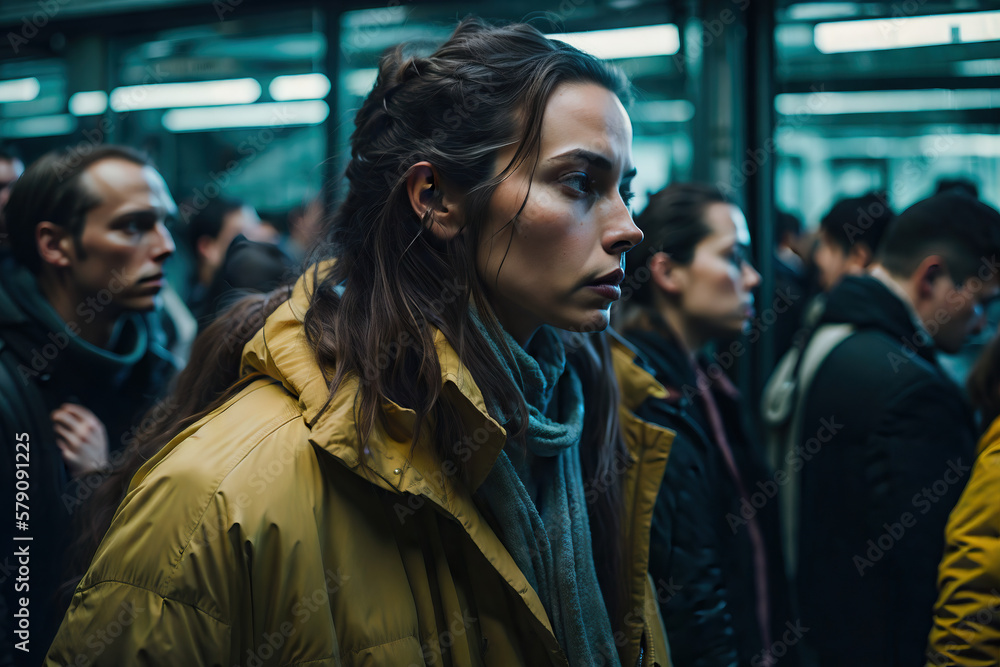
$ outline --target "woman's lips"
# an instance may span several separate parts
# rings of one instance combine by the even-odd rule
[[[154,289],[158,291],[163,288],[165,282],[163,274],[144,278],[137,281],[136,286],[141,289]]]
[[[603,298],[611,300],[618,300],[621,296],[621,289],[617,284],[603,283],[601,284],[593,284],[586,286],[590,289],[597,293]]]

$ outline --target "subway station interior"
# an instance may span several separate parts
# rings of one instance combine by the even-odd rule
[[[59,146],[113,142],[137,147],[153,156],[178,202],[220,192],[248,200],[265,219],[279,220],[288,210],[323,193],[334,202],[344,164],[352,116],[374,81],[376,60],[385,48],[404,41],[441,42],[459,18],[471,14],[503,21],[526,20],[618,64],[629,76],[637,92],[631,112],[637,170],[635,210],[642,210],[646,196],[674,180],[702,180],[721,185],[744,206],[756,248],[772,246],[774,210],[791,212],[811,230],[836,199],[882,189],[897,211],[929,194],[940,177],[971,177],[985,201],[1000,204],[1000,4],[989,0],[877,2],[789,2],[785,0],[554,0],[539,7],[536,2],[304,2],[297,0],[5,0],[0,7],[0,134],[29,160]],[[773,352],[764,344],[755,363],[764,370],[774,366]],[[773,279],[766,253],[754,253],[766,285]],[[184,271],[184,256],[176,257],[173,272]]]
[[[64,595],[47,619],[37,623],[36,635],[50,643],[76,590],[60,639],[55,642],[52,655],[59,656],[46,664],[66,664],[77,649],[83,661],[74,664],[125,664],[135,655],[158,657],[159,644],[152,642],[153,650],[139,644],[162,631],[160,612],[199,619],[197,623],[177,622],[175,638],[161,643],[190,650],[201,659],[228,642],[229,619],[203,612],[195,603],[174,606],[177,591],[118,581],[114,568],[122,565],[127,575],[141,571],[127,559],[145,557],[145,573],[157,585],[175,579],[160,577],[175,563],[164,561],[189,548],[174,543],[152,556],[132,546],[130,540],[155,542],[179,536],[207,515],[209,506],[220,512],[219,528],[199,546],[206,550],[182,563],[194,584],[177,578],[180,595],[217,594],[200,568],[218,555],[218,581],[238,581],[233,593],[217,595],[238,609],[231,614],[244,625],[245,636],[234,639],[232,656],[199,664],[278,664],[279,657],[268,663],[255,652],[265,646],[250,631],[260,631],[260,617],[270,615],[273,599],[252,597],[286,584],[293,593],[314,589],[332,603],[347,601],[339,612],[364,630],[339,647],[335,629],[322,613],[292,627],[309,640],[266,649],[275,656],[281,655],[280,664],[397,664],[371,655],[398,656],[404,651],[381,635],[392,634],[371,619],[392,619],[395,610],[430,610],[402,640],[413,664],[449,665],[549,664],[536,656],[548,656],[554,666],[599,664],[588,659],[561,660],[565,652],[591,656],[572,631],[547,625],[545,605],[557,605],[562,619],[599,628],[594,645],[610,656],[616,651],[630,659],[600,663],[663,666],[666,662],[652,658],[655,634],[693,652],[719,638],[721,642],[733,640],[735,630],[716,630],[710,615],[724,625],[737,618],[740,658],[708,662],[678,660],[676,666],[713,665],[718,667],[863,667],[918,664],[884,657],[904,643],[911,658],[924,654],[937,584],[954,608],[983,603],[963,617],[939,604],[931,642],[949,644],[945,625],[959,619],[957,637],[970,617],[977,630],[969,635],[995,654],[995,661],[932,662],[949,665],[1000,665],[1000,594],[994,584],[1000,582],[1000,534],[996,500],[1000,465],[985,470],[978,462],[967,493],[959,504],[966,473],[972,469],[977,419],[990,428],[978,451],[1000,462],[1000,284],[995,273],[1000,266],[1000,0],[485,0],[481,2],[328,0],[0,0],[0,213],[21,213],[20,242],[6,230],[14,228],[0,215],[0,361],[16,367],[24,388],[0,376],[0,427],[7,428],[4,410],[17,401],[56,391],[51,375],[61,362],[67,390],[35,401],[42,430],[52,442],[37,444],[34,453],[48,445],[46,471],[33,478],[31,492],[49,504],[35,514],[50,513],[38,540],[57,554],[52,563],[67,555],[85,561],[73,564],[79,575],[70,586],[51,573],[36,575],[35,581],[46,581],[51,599]],[[411,156],[401,146],[412,142],[394,134],[392,151],[373,148],[400,117],[393,117],[391,97],[412,80],[405,68],[417,69],[415,61],[392,60],[396,84],[381,84],[374,90],[380,60],[393,46],[408,43],[408,53],[427,55],[444,43],[464,17],[475,16],[497,23],[526,22],[543,33],[620,67],[631,83],[631,100],[626,100],[633,138],[631,148],[636,174],[631,184],[623,164],[605,198],[613,201],[619,216],[606,215],[599,224],[611,227],[615,223],[633,235],[625,245],[608,245],[599,233],[589,235],[602,272],[587,273],[567,292],[548,301],[512,278],[510,291],[533,305],[543,304],[527,315],[496,295],[501,292],[498,267],[495,294],[487,288],[478,256],[457,236],[466,230],[436,227],[440,210],[422,207],[424,194],[437,204],[445,200],[429,162],[385,166],[384,154]],[[86,216],[78,215],[69,222],[29,218],[47,205],[37,191],[57,192],[66,201],[79,196],[78,210],[98,210],[97,198],[81,173],[96,179],[93,163],[74,172],[66,186],[58,173],[53,177],[34,176],[82,159],[106,143],[128,148],[96,163],[144,173],[141,194],[153,203],[141,213],[115,217],[104,211],[99,235],[90,247],[116,271],[141,253],[159,254],[150,273],[131,282],[121,297],[104,274],[88,282],[81,230],[87,229]],[[271,283],[237,303],[237,308],[216,310],[215,288],[232,291],[227,270],[232,239],[240,237],[221,230],[230,229],[230,215],[252,217],[255,230],[266,228],[267,236],[252,237],[245,246],[276,258],[272,266],[285,271],[283,281],[295,270],[299,277],[312,248],[329,251],[326,260],[344,248],[358,250],[348,259],[338,254],[315,299]],[[669,223],[684,229],[687,250],[674,252],[666,247],[648,248],[663,275],[649,283],[650,301],[635,308],[649,327],[626,339],[615,334],[589,336],[610,324],[625,333],[626,309],[639,302],[622,297],[623,280],[636,276],[625,250],[634,249],[643,240],[636,223],[644,210],[655,216],[657,199],[671,186],[671,192],[694,193],[689,215],[676,214]],[[441,440],[437,451],[421,460],[415,453],[423,427],[440,417],[448,428],[432,433],[450,435],[467,431],[483,441],[474,440],[476,453],[487,440],[494,449],[487,465],[479,465],[482,453],[471,455],[480,484],[507,460],[504,487],[492,486],[493,499],[473,495],[452,472],[440,488],[460,491],[437,494],[414,462],[436,464],[439,453],[451,465],[455,453]],[[540,242],[520,240],[520,266],[558,271],[557,281],[580,267],[566,260],[584,226],[578,218],[560,213],[584,210],[582,190],[554,198],[562,207],[544,208],[538,219],[565,223]],[[504,399],[523,410],[525,433],[539,424],[528,420],[564,409],[570,416],[555,429],[563,448],[548,449],[516,471],[506,454],[519,442],[495,436],[502,421],[506,427],[516,421],[503,419]],[[260,483],[265,489],[280,487],[284,495],[247,494],[250,507],[259,510],[259,525],[235,519],[229,525],[230,497],[207,484],[194,488],[186,485],[203,473],[200,427],[224,444],[203,453],[209,481],[229,480],[236,461],[255,461],[267,478],[251,477],[237,492]],[[153,610],[130,629],[119,624],[124,640],[99,644],[94,663],[80,647],[97,618],[115,608],[117,591],[100,604],[91,599],[88,585],[97,580],[78,577],[106,576],[92,587],[128,588],[121,599],[151,600]],[[592,67],[579,80],[604,86],[600,92],[617,103],[620,100],[605,79],[586,78],[604,65],[530,32],[513,38],[501,31],[482,30],[508,49],[504,54],[520,53],[504,39],[533,45],[532,57],[563,58],[560,66]],[[427,649],[427,639],[444,616],[444,601],[456,608],[479,595],[479,600],[511,606],[482,612],[494,624],[480,623],[474,633],[464,626],[457,638],[439,631],[433,641],[439,642]],[[845,658],[855,638],[817,632],[804,641],[800,659],[778,661],[801,637],[787,638],[804,619],[836,624],[842,620],[859,639],[859,646],[890,647],[866,650],[865,659]],[[83,423],[88,418],[92,434],[104,428],[97,412],[112,414],[117,423],[119,443],[107,432],[84,443],[96,454],[93,467],[82,462],[56,429],[67,429],[66,422]],[[356,538],[378,553],[380,566],[372,568],[360,548],[344,561],[354,583],[348,583],[342,598],[326,593],[331,555]],[[375,484],[350,497],[333,495],[367,482],[351,476],[372,472],[362,464],[374,459],[367,444],[369,434],[390,432],[386,418],[391,413],[399,419]],[[477,122],[477,102],[456,103],[439,118],[425,109],[414,113],[423,130],[442,119],[467,128]],[[570,332],[550,334],[556,379],[542,377],[542,366],[527,351],[544,323]],[[446,374],[437,386],[438,355],[481,379],[488,391],[476,394],[464,384],[456,392],[446,385],[455,378]],[[819,250],[840,229],[840,274],[828,285],[817,271]],[[396,344],[388,358],[394,361],[382,364],[382,332],[372,321],[399,316],[394,322],[405,335],[414,329],[419,333],[406,344]],[[466,300],[422,298],[450,268],[471,279],[459,292]],[[74,305],[98,295],[117,305],[98,319],[105,328],[80,335],[84,311]],[[282,454],[295,450],[294,465],[262,451],[280,418],[297,439]],[[102,488],[90,506],[103,513],[78,538],[79,554],[71,547],[69,525],[94,489]],[[581,292],[600,302],[600,308],[588,305],[577,310],[600,311],[597,318],[561,326],[564,305]],[[488,205],[515,168],[493,183],[486,177],[463,193],[463,204],[487,188],[490,199],[482,198],[481,217],[472,216],[475,225],[486,224]],[[851,364],[827,364],[825,375],[842,380],[810,384],[838,344],[852,350],[855,376],[837,375]],[[355,119],[368,113],[380,122],[369,135],[359,131],[356,144],[365,141],[379,159],[367,160],[367,154],[351,159]],[[903,216],[892,215],[916,208],[892,250],[876,256],[874,247],[890,224]],[[529,406],[520,368],[505,365],[517,352],[547,393]],[[116,369],[99,378],[112,389],[92,392],[74,365],[77,354],[95,367]],[[609,114],[605,104],[599,132],[592,133],[600,144],[613,146],[616,142],[629,133],[617,130],[622,115]],[[543,565],[556,575],[537,587],[551,598],[542,603],[521,571],[534,573],[532,559],[550,558]],[[672,587],[653,582],[654,570],[690,576],[693,583],[675,599]],[[420,528],[391,522],[393,493],[410,492],[411,505],[396,503],[396,513],[419,516]],[[461,147],[461,159],[483,166],[483,155],[501,154],[498,148],[513,142],[490,135],[481,140],[490,147],[472,157]],[[636,608],[667,629],[632,622],[615,604],[642,599]],[[229,208],[217,211],[214,231],[198,236],[191,221],[225,202]],[[613,172],[611,159],[578,148],[550,160],[586,155],[588,169],[603,159],[605,175]],[[565,590],[582,591],[584,604],[560,588],[577,570],[561,557],[576,557],[583,564],[579,589],[570,580]],[[819,320],[806,313],[806,302],[824,317],[845,303],[857,320]],[[829,416],[812,405],[807,411],[805,397],[818,395],[824,410],[827,404],[846,405],[850,415]],[[641,536],[636,542],[596,537],[604,530],[620,539],[627,510],[642,516],[624,527]],[[583,499],[615,464],[628,458],[628,464],[611,475],[597,502]],[[396,604],[397,598],[386,595],[389,604],[368,593],[403,581],[404,604]],[[335,357],[331,334],[347,332],[350,343],[372,355],[337,348],[344,356]],[[412,245],[428,264],[392,283],[389,274],[406,273]],[[214,328],[218,343],[204,344],[211,336],[195,337],[195,333],[250,312],[228,329]],[[569,114],[572,124],[593,111],[581,92]],[[529,331],[517,341],[503,326],[501,311]],[[434,101],[465,93],[461,85],[440,85],[433,90]],[[162,363],[182,384],[172,384],[140,363]],[[363,244],[376,238],[393,252],[391,263]],[[111,248],[108,238],[135,233],[127,252]],[[356,364],[333,381],[325,375],[344,358]],[[155,406],[134,420],[118,403]],[[486,325],[478,319],[480,311],[464,306],[480,296],[479,304],[489,303]],[[854,245],[853,236],[863,233],[880,216],[878,233]],[[659,369],[647,361],[638,350],[653,337],[651,359],[664,362]],[[353,409],[367,399],[371,420],[362,425]],[[559,549],[549,546],[550,534],[531,531],[539,524],[570,547]],[[345,540],[327,528],[343,517],[350,533]],[[835,463],[829,472],[822,465],[806,463],[820,451]],[[646,384],[631,394],[621,378],[641,376]],[[542,521],[542,500],[558,498],[557,510]],[[427,174],[429,193],[417,193],[413,174]],[[814,339],[834,342],[805,362]],[[845,224],[832,221],[838,205],[850,201]],[[187,646],[187,637],[207,627],[224,629],[203,633],[208,638]],[[336,428],[321,420],[332,405],[340,412]],[[377,391],[359,381],[362,368],[378,379]],[[882,594],[881,603],[891,598],[897,617],[869,601]],[[717,272],[692,268],[707,252]],[[293,228],[300,230],[311,220],[308,242],[293,239]],[[273,512],[292,517],[279,530],[270,522]],[[0,612],[14,606],[6,589],[0,590]],[[494,115],[511,128],[520,111]],[[354,403],[336,402],[340,391],[355,390]],[[98,401],[83,417],[74,411],[90,398]],[[409,385],[404,371],[419,370],[421,383]],[[356,202],[364,198],[359,192],[381,193],[374,204]],[[523,136],[537,139],[535,144],[525,143],[540,152],[542,129]],[[0,552],[0,585],[11,587]],[[799,292],[782,291],[790,271]],[[517,490],[518,507],[497,489]],[[548,256],[542,256],[543,243],[563,243]],[[306,407],[306,393],[323,394],[320,402]],[[461,323],[446,331],[442,311]],[[140,306],[121,305],[138,289]],[[0,667],[10,649],[0,635]],[[367,330],[344,316],[350,306],[357,321],[365,319]],[[781,407],[780,419],[768,424],[772,405]],[[486,534],[494,551],[491,557],[478,541]],[[445,251],[461,248],[466,263],[447,255]],[[724,222],[710,220],[709,210],[726,212]],[[506,224],[518,221],[530,198],[520,199],[521,209]],[[172,198],[179,208],[175,216],[161,203]],[[447,524],[441,519],[459,505],[468,502]],[[410,604],[407,585],[412,584],[415,601],[427,590],[427,598]],[[186,388],[189,392],[173,402],[152,398],[166,396],[169,383],[171,401]],[[288,559],[266,560],[290,545]],[[350,289],[352,280],[366,288],[363,298]],[[692,280],[675,282],[667,274],[674,270]],[[824,604],[840,595],[840,605],[834,613]],[[321,243],[323,230],[343,244]],[[724,600],[723,582],[732,586],[733,600]],[[284,355],[268,356],[275,338]],[[558,382],[576,383],[562,393],[553,389]],[[393,402],[402,395],[424,408]],[[6,479],[0,479],[3,503],[8,503]],[[277,367],[283,362],[302,375],[294,376]],[[143,381],[162,393],[136,390]],[[27,473],[18,470],[18,482],[28,488]],[[475,61],[476,72],[490,70],[490,64]],[[307,527],[297,538],[286,539],[287,532]],[[955,581],[965,581],[976,595],[967,594]],[[657,357],[655,352],[667,349],[678,358]],[[156,201],[163,181],[170,195]],[[514,625],[512,610],[528,612]],[[413,211],[400,203],[405,188]],[[169,477],[174,463],[187,473]],[[718,238],[728,239],[726,252],[719,251]],[[55,162],[45,162],[54,151],[64,151]],[[490,632],[495,646],[491,655],[485,633]],[[674,529],[689,532],[672,542]],[[245,529],[248,537],[229,552]],[[195,506],[204,490],[207,506]],[[507,249],[516,244],[512,225]],[[552,190],[567,184],[553,177]],[[533,102],[553,103],[541,93]],[[8,432],[0,432],[0,444],[7,445]],[[831,568],[819,564],[825,558],[836,561]],[[630,357],[621,372],[620,353]],[[920,588],[917,603],[906,596]],[[801,508],[816,510],[807,521]],[[839,528],[848,538],[829,537]],[[110,460],[119,451],[132,458]],[[480,517],[473,532],[468,517]],[[441,636],[456,644],[441,648]],[[618,623],[629,642],[619,641]],[[783,315],[799,299],[799,310]],[[101,478],[93,487],[85,487],[86,480]],[[439,542],[427,541],[425,527]],[[198,299],[207,319],[192,304]],[[416,230],[405,239],[399,229]],[[14,360],[14,342],[23,346]],[[199,371],[209,380],[191,380]],[[719,562],[700,560],[705,552]],[[494,586],[476,594],[476,585]],[[58,413],[69,405],[74,416]],[[884,355],[879,345],[895,345]],[[119,663],[111,655],[131,655]],[[340,447],[333,459],[321,457]],[[503,562],[494,578],[491,566]],[[679,612],[665,622],[662,613]],[[135,636],[139,648],[128,654]],[[349,183],[345,172],[360,175]],[[12,529],[9,526],[0,533],[5,540]],[[835,328],[840,338],[824,336]],[[6,332],[22,326],[9,340]],[[372,498],[380,498],[387,503],[384,509]],[[550,484],[540,493],[534,484]],[[119,506],[139,510],[113,512]],[[983,529],[975,521],[993,521]],[[947,553],[944,527],[949,523]],[[315,550],[302,557],[316,539]],[[708,380],[705,370],[719,372]],[[818,431],[803,424],[822,424]],[[436,229],[429,241],[424,231]],[[635,502],[622,489],[634,491]],[[462,66],[477,59],[465,56]],[[43,164],[36,172],[26,165]],[[695,331],[689,340],[680,332]],[[464,347],[469,339],[480,347]],[[163,536],[155,528],[163,521]],[[409,91],[427,82],[418,80]],[[335,219],[335,210],[348,211]],[[545,114],[538,106],[536,120]],[[795,582],[809,581],[811,589]],[[677,379],[676,387],[663,378]],[[329,439],[319,444],[312,437]]]

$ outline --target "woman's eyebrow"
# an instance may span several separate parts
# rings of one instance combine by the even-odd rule
[[[611,160],[604,156],[598,153],[584,149],[583,148],[574,149],[553,157],[549,161],[554,161],[562,159],[574,159],[587,162],[599,169],[610,172],[614,169]],[[623,175],[623,179],[628,179],[634,177],[637,173],[636,167],[633,167]]]

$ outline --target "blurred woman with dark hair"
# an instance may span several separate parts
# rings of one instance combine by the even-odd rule
[[[764,665],[773,663],[772,643],[786,631],[783,576],[777,539],[777,503],[760,492],[776,485],[742,427],[740,397],[725,373],[740,355],[743,344],[736,341],[754,316],[752,292],[761,279],[748,260],[750,238],[744,215],[716,187],[694,183],[676,183],[655,194],[637,221],[646,238],[629,256],[626,286],[634,290],[628,304],[625,334],[667,389],[668,398],[648,404],[643,415],[677,432],[664,482],[657,501],[652,528],[650,570],[656,582],[669,582],[675,593],[659,599],[675,664],[697,666]],[[698,355],[713,341],[725,346],[712,364]]]
[[[664,389],[637,364],[629,347],[601,333],[621,289],[623,254],[642,239],[627,207],[633,170],[627,82],[617,70],[526,25],[493,27],[467,19],[441,47],[425,58],[397,48],[382,57],[375,86],[356,115],[346,198],[333,219],[329,259],[312,266],[243,350],[240,374],[249,385],[196,423],[187,426],[138,471],[77,592],[49,655],[49,664],[73,663],[81,652],[94,664],[497,665],[650,665],[666,662],[666,649],[647,572],[648,527],[673,433],[637,418],[636,409]],[[109,623],[120,623],[122,635],[93,649],[86,640]]]
[[[945,532],[946,548],[939,568],[938,587],[939,593],[929,640],[928,665],[952,665],[966,667],[983,667],[995,665],[1000,661],[1000,334],[986,347],[973,368],[967,384],[970,397],[985,431],[979,441],[971,475],[958,503],[950,514]]]

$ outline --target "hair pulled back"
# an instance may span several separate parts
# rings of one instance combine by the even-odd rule
[[[708,184],[693,182],[673,183],[650,197],[649,203],[636,220],[644,235],[643,241],[626,256],[626,284],[631,290],[629,305],[647,308],[654,308],[654,287],[649,279],[648,263],[654,254],[661,252],[665,253],[675,262],[682,265],[689,264],[694,258],[696,246],[711,234],[711,229],[706,223],[704,217],[707,208],[714,203],[731,203],[718,187]]]
[[[628,102],[628,82],[617,69],[564,43],[551,40],[529,25],[492,26],[472,17],[461,22],[449,39],[429,56],[409,55],[404,45],[382,55],[375,85],[357,113],[346,174],[348,190],[330,225],[331,254],[337,259],[331,272],[318,278],[305,319],[307,336],[322,368],[335,369],[328,379],[332,395],[348,376],[360,381],[354,410],[362,448],[374,429],[381,425],[386,398],[415,411],[414,447],[423,426],[431,426],[439,458],[456,464],[460,483],[468,480],[466,462],[456,459],[456,446],[465,435],[457,409],[442,397],[441,370],[433,339],[438,329],[453,346],[490,405],[500,405],[515,418],[505,426],[509,437],[521,439],[528,415],[516,385],[495,360],[487,340],[471,322],[468,311],[473,303],[493,340],[501,340],[500,327],[486,297],[489,277],[479,277],[475,261],[492,195],[500,183],[525,161],[536,160],[544,108],[554,89],[562,83],[596,83]],[[616,457],[626,457],[617,418],[617,390],[605,342],[580,334],[568,334],[603,359],[605,372],[596,374],[601,386],[588,394],[586,412],[604,417],[591,431],[594,442],[581,442],[584,471],[590,481],[603,476],[616,480],[589,508],[592,530],[605,536],[620,526],[620,475],[609,474]],[[413,164],[429,161],[440,179],[461,196],[463,230],[446,242],[430,233],[430,213],[440,202],[441,188],[434,188],[435,200],[422,218],[411,209],[405,181]],[[595,540],[595,562],[610,609],[617,600],[618,539]],[[498,174],[497,155],[502,148],[517,145],[514,157]]]

